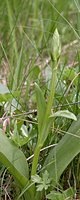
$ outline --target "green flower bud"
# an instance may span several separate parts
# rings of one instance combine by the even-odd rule
[[[55,29],[55,31],[53,35],[53,40],[52,45],[53,53],[52,51],[54,61],[57,61],[61,53],[61,48],[60,37],[57,29]]]

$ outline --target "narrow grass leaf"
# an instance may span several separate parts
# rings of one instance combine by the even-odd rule
[[[46,112],[46,103],[42,92],[40,88],[37,84],[36,82],[35,85],[36,95],[37,101],[38,115],[38,123],[39,135],[41,133],[41,129],[43,125],[44,121],[44,117]]]
[[[12,89],[13,91],[17,89],[17,87],[19,87],[20,82],[21,84],[22,78],[23,69],[22,60],[22,56],[23,48],[22,46],[20,53],[20,54],[17,61],[17,66],[16,66],[13,80],[13,85]]]
[[[15,55],[16,61],[18,57],[17,45],[16,41],[16,37],[14,25],[14,21],[13,20],[14,17],[13,14],[14,16],[13,12],[10,1],[8,0],[6,0],[7,9],[8,13],[8,18],[10,29],[10,33],[12,37],[11,36],[12,47],[13,51],[14,49]]]

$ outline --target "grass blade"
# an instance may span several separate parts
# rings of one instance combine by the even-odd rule
[[[37,100],[38,114],[38,125],[39,135],[41,133],[41,129],[43,125],[45,112],[46,112],[46,103],[42,92],[38,85],[35,83],[36,96]]]

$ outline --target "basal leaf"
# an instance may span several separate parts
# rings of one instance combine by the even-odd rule
[[[28,181],[28,165],[25,157],[22,151],[17,148],[15,144],[6,137],[2,131],[1,129],[0,132],[0,162],[2,162],[5,167],[8,168],[8,169],[13,176],[18,180],[21,186],[25,186]]]
[[[63,137],[59,142],[57,146],[53,149],[50,152],[45,161],[43,169],[47,169],[47,171],[48,171],[51,178],[53,177],[54,184],[56,184],[58,181],[61,175],[66,168],[69,164],[80,151],[80,116],[79,114],[78,119],[76,122],[73,122],[69,129]]]

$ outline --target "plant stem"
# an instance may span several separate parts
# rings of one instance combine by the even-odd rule
[[[44,125],[42,129],[42,133],[40,134],[43,138],[44,129],[45,130],[47,129],[44,127],[47,127],[47,121],[50,114],[53,102],[55,90],[56,82],[57,72],[57,68],[56,66],[53,70],[52,74],[51,87],[50,93],[48,101],[47,109],[44,121]],[[35,175],[36,173],[36,172],[38,161],[39,156],[41,147],[42,147],[41,139],[40,137],[40,141],[39,139],[35,150],[33,161],[32,168],[32,170],[31,175]]]
[[[32,167],[31,175],[35,175],[36,173],[38,160],[40,152],[41,147],[37,142],[37,144],[34,155]]]

